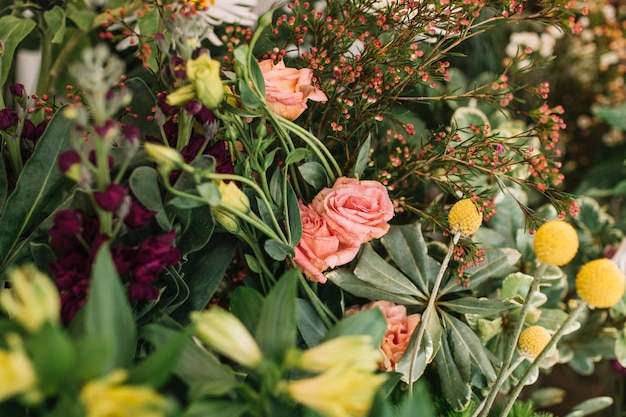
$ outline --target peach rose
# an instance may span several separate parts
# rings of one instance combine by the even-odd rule
[[[302,114],[307,107],[306,103],[308,99],[319,102],[326,102],[327,98],[325,94],[311,85],[312,77],[313,74],[311,69],[303,69],[287,68],[282,60],[275,64],[270,60],[259,61],[259,65],[264,77],[266,92],[266,100],[271,110],[284,118],[293,121]]]
[[[302,236],[300,242],[294,249],[295,253],[294,262],[301,267],[304,272],[311,280],[322,283],[325,283],[327,279],[323,273],[326,269],[345,264],[351,261],[356,255],[359,249],[359,245],[347,246],[341,244],[338,238],[331,233],[327,227],[326,222],[317,212],[308,206],[299,203],[302,221]]]
[[[326,188],[319,192],[312,202],[312,207],[325,218],[329,228],[339,239],[341,243],[350,246],[364,243],[374,238],[380,238],[388,231],[389,227],[388,221],[394,217],[394,209],[385,187],[377,181],[359,180],[352,178],[341,177],[336,180],[333,188]]]
[[[389,301],[380,300],[365,305],[361,307],[358,306],[352,307],[346,311],[346,315],[354,314],[360,311],[377,308],[382,312],[387,322],[387,331],[381,344],[380,349],[384,356],[384,360],[379,366],[381,370],[390,371],[395,371],[397,363],[402,358],[407,347],[412,333],[422,317],[418,314],[407,315],[405,306],[396,304]]]

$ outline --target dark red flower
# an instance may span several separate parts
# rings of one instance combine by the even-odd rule
[[[62,153],[59,157],[57,162],[60,170],[63,173],[67,172],[74,164],[81,163],[81,159],[79,153],[75,151],[67,151]]]
[[[128,125],[124,125],[122,129],[122,133],[124,137],[127,141],[132,143],[134,144],[138,144],[140,137],[140,130],[137,126],[126,124]]]
[[[23,84],[19,83],[14,83],[16,84],[11,84],[9,88],[11,93],[13,97],[18,98],[23,98],[25,95],[25,89]]]
[[[108,186],[106,191],[101,192],[97,191],[92,194],[96,202],[103,210],[111,212],[116,212],[120,207],[128,194],[127,188],[119,184],[113,183]]]
[[[23,129],[21,135],[22,138],[30,140],[35,141],[41,137],[47,126],[47,123],[44,121],[35,126],[31,120],[25,119]]]
[[[0,109],[0,130],[6,130],[12,127],[17,126],[19,119],[18,114],[13,110],[8,108]]]
[[[123,219],[124,223],[127,227],[136,228],[143,227],[149,224],[150,220],[156,215],[156,211],[151,211],[144,207],[144,206],[133,199],[131,202],[129,210],[127,214]]]
[[[89,287],[91,267],[91,261],[84,255],[77,253],[72,253],[67,256],[49,264],[50,273],[55,277],[55,282],[61,297],[61,315],[64,323],[69,323],[76,313],[84,305],[87,295]]]

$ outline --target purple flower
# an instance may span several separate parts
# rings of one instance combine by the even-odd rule
[[[35,141],[41,137],[47,126],[47,122],[43,121],[35,126],[31,120],[25,119],[23,129],[21,135],[22,138],[30,140]]]
[[[166,99],[167,97],[167,92],[163,92],[158,95],[157,100],[157,104],[162,113],[166,116],[173,116],[178,112],[179,108],[176,106],[172,106],[168,104]]]
[[[138,144],[140,137],[140,130],[137,126],[133,125],[127,125],[129,124],[122,126],[122,133],[124,137],[127,141],[132,143],[134,144]]]
[[[51,248],[58,254],[62,256],[75,252],[83,252],[87,250],[81,241],[89,245],[94,242],[100,233],[98,220],[87,215],[83,212],[79,210],[61,210],[55,214],[53,226],[49,231]]]
[[[68,324],[71,320],[84,304],[87,297],[91,267],[91,261],[86,257],[78,253],[72,253],[67,256],[49,264],[50,271],[55,278],[55,282],[59,291],[61,298],[61,315],[64,323]]]
[[[156,214],[156,211],[151,211],[146,208],[142,205],[134,200],[131,200],[129,211],[123,220],[126,226],[132,228],[137,228],[146,226]]]
[[[79,154],[75,151],[67,151],[62,153],[59,157],[57,162],[59,167],[60,171],[65,174],[73,165],[81,163],[81,159]]]
[[[211,123],[217,120],[213,112],[208,108],[204,106],[203,106],[201,110],[195,114],[195,118],[199,123],[204,124]]]
[[[108,119],[104,124],[105,125],[97,125],[94,127],[94,131],[102,138],[106,138],[111,135],[115,135],[116,132],[118,128],[118,126],[117,122],[112,119]]]
[[[203,106],[200,102],[194,99],[195,100],[190,100],[186,102],[183,106],[186,111],[188,115],[192,116],[197,114],[202,110]]]
[[[25,92],[24,85],[20,83],[14,83],[16,84],[11,84],[9,88],[10,89],[10,93],[16,98],[22,98],[25,96]]]
[[[97,191],[92,194],[96,202],[103,210],[111,212],[115,212],[119,209],[128,193],[126,188],[119,184],[114,183],[109,185],[106,191],[101,192]]]
[[[17,126],[19,120],[18,115],[14,110],[8,108],[0,109],[0,130],[5,130],[5,131],[11,127]]]
[[[171,57],[169,67],[171,74],[175,79],[182,80],[186,79],[186,67],[185,60],[181,57],[176,55]]]

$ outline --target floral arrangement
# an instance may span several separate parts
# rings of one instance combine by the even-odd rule
[[[300,0],[264,7],[253,0],[177,0],[0,1],[0,131],[3,141],[0,163],[0,384],[0,415],[88,417],[297,416],[353,417],[410,415],[537,416],[537,408],[558,402],[559,395],[534,394],[530,401],[520,401],[522,391],[559,362],[587,375],[602,358],[626,366],[624,231],[592,196],[572,194],[566,189],[560,135],[566,128],[564,107],[552,102],[549,79],[528,82],[552,56],[547,40],[538,53],[519,36],[492,52],[500,61],[475,60],[483,40],[515,27],[545,25],[557,38],[577,40],[590,8],[570,1],[523,2],[379,0],[305,2]],[[37,80],[25,84],[20,58],[34,44],[38,57]],[[614,399],[604,396],[582,402],[571,412],[580,417],[611,405]]]

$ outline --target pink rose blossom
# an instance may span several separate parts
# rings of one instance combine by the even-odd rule
[[[387,322],[387,331],[381,344],[380,349],[383,354],[384,358],[383,362],[379,365],[381,370],[390,371],[395,371],[398,362],[404,354],[408,345],[411,335],[422,317],[418,314],[412,314],[407,316],[406,308],[402,305],[397,305],[389,301],[380,300],[365,305],[361,307],[358,306],[352,307],[346,311],[346,315],[351,315],[363,310],[378,308],[383,314]]]
[[[323,273],[326,269],[345,264],[351,261],[356,255],[359,249],[359,245],[346,246],[341,244],[338,238],[331,233],[328,229],[325,220],[313,209],[300,203],[300,208],[303,230],[301,239],[299,243],[294,249],[295,253],[294,262],[299,265],[310,279],[317,282],[323,283],[327,280]]]
[[[394,217],[394,208],[385,187],[377,181],[359,180],[352,178],[341,177],[337,179],[333,187],[322,189],[314,199],[311,205],[326,221],[330,230],[339,238],[340,242],[348,246],[359,245],[372,239],[382,237],[389,229],[388,221]]]
[[[311,69],[303,69],[287,68],[282,60],[275,64],[270,60],[264,60],[258,63],[265,79],[266,99],[269,106],[274,112],[288,120],[294,120],[300,116],[307,107],[306,103],[308,99],[319,102],[326,102],[327,98],[325,94],[311,85],[313,73]]]

